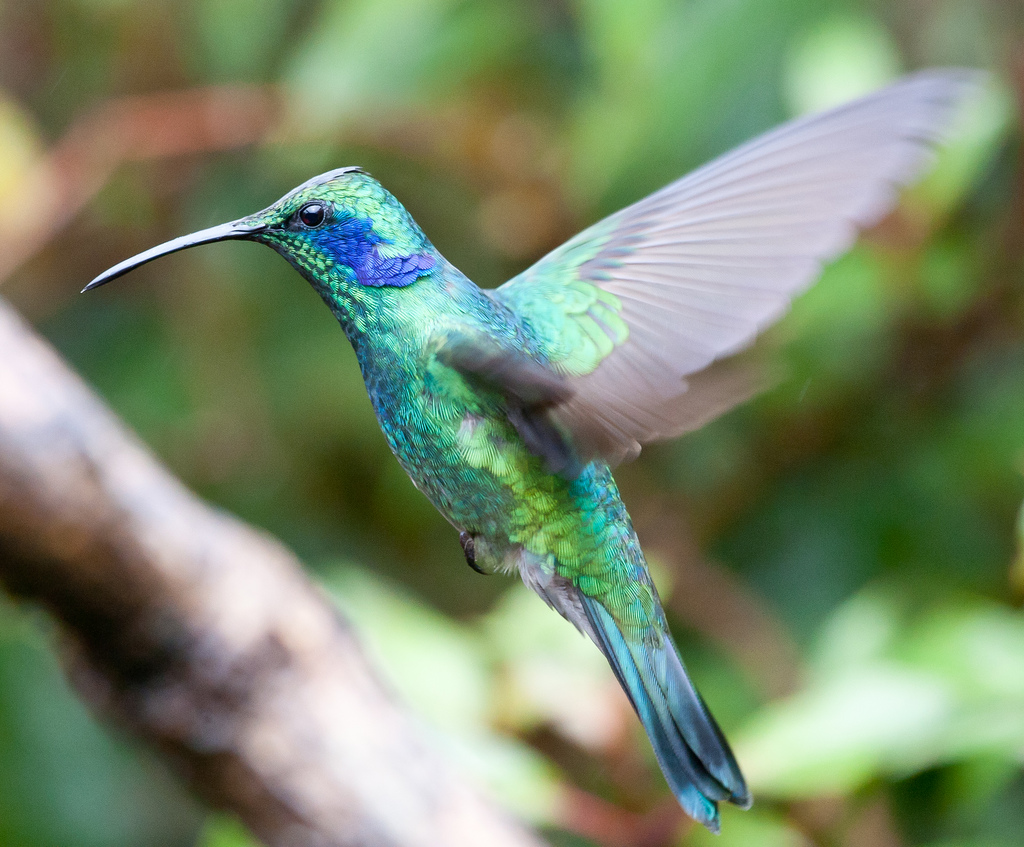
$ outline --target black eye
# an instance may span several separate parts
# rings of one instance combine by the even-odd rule
[[[327,215],[326,206],[322,203],[314,201],[306,204],[299,210],[298,217],[302,224],[309,228],[315,228],[324,223]]]

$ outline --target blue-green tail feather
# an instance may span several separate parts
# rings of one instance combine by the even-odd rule
[[[728,801],[745,808],[751,804],[751,797],[735,759],[721,731],[690,681],[676,649],[667,631],[650,631],[650,636],[636,641],[627,639],[611,614],[597,601],[581,594],[579,599],[594,635],[647,732],[662,770],[674,794],[686,812],[713,832],[719,831],[718,802]]]

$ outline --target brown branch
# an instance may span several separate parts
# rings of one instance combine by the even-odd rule
[[[62,232],[103,188],[120,166],[128,162],[165,159],[244,147],[325,140],[318,130],[307,128],[289,109],[279,90],[271,85],[223,85],[113,98],[90,108],[72,122],[64,135],[39,157],[0,202],[0,285]],[[551,144],[539,128],[522,116],[510,115],[495,104],[457,100],[445,110],[384,110],[372,119],[346,126],[343,136],[349,144],[393,151],[410,158],[433,162],[475,184],[490,196],[484,211],[485,228],[498,251],[524,258],[573,234],[562,191],[543,163],[551,158]]]
[[[72,221],[123,163],[235,148],[265,140],[277,126],[279,107],[274,91],[268,87],[244,86],[216,86],[175,92],[127,97],[107,101],[77,119],[58,143],[36,162],[0,210],[0,281],[6,279]]]
[[[0,578],[13,593],[44,605],[61,621],[67,643],[69,674],[80,693],[103,715],[112,716],[163,753],[208,803],[233,811],[270,847],[486,845],[524,847],[540,843],[485,802],[441,760],[375,677],[345,624],[303,574],[296,559],[276,541],[199,501],[153,459],[73,373],[0,300]]]
[[[588,839],[603,847],[663,847],[680,843],[680,831],[687,831],[695,825],[674,800],[666,800],[644,814],[628,811],[597,796],[573,787],[567,787],[564,793],[559,824],[568,831]]]
[[[796,690],[801,674],[799,651],[785,626],[745,584],[725,567],[705,558],[685,518],[686,508],[682,502],[662,495],[647,495],[645,502],[642,492],[633,496],[639,502],[635,509],[637,529],[647,549],[671,567],[674,579],[679,586],[668,599],[668,607],[695,629],[717,644],[745,670],[749,679],[768,697],[779,697]]]

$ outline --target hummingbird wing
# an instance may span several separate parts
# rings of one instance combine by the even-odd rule
[[[549,412],[555,405],[568,399],[572,393],[565,378],[519,348],[490,334],[466,328],[446,330],[436,353],[438,361],[457,370],[471,383],[477,386],[498,391],[504,396],[506,414],[530,451],[543,458],[549,471],[571,478],[578,476],[582,468],[572,441],[551,419]]]
[[[817,278],[824,264],[848,250],[860,229],[877,221],[895,204],[898,188],[918,177],[961,100],[976,86],[979,74],[961,69],[920,72],[876,93],[830,111],[790,122],[744,145],[585,230],[491,294],[519,316],[553,369],[567,378],[572,396],[555,404],[548,413],[572,438],[581,460],[600,456],[613,463],[637,454],[642,444],[690,431],[753,392],[749,379],[721,380],[722,369],[708,366],[748,346],[760,330],[783,315],[793,297]]]

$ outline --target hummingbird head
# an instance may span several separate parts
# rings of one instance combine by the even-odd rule
[[[119,263],[91,281],[84,290],[96,288],[155,258],[198,245],[228,240],[248,240],[267,244],[284,257],[325,296],[341,296],[346,287],[403,287],[430,273],[439,260],[435,250],[407,211],[388,191],[361,169],[347,166],[312,178],[260,212],[166,242]]]

